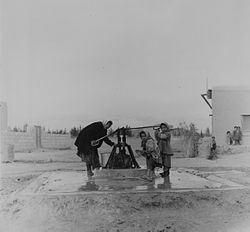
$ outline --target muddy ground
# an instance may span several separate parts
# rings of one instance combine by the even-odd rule
[[[73,170],[82,171],[86,168],[75,155],[75,151],[40,151],[29,153],[16,153],[16,162],[12,163],[2,164],[1,193],[1,231],[82,231],[148,231],[177,231],[231,231],[250,231],[250,153],[227,155],[220,155],[218,160],[212,161],[202,158],[183,158],[173,159],[173,167],[189,168],[203,172],[212,172],[236,170],[243,172],[245,176],[235,176],[228,178],[247,187],[242,189],[220,190],[177,192],[119,193],[97,193],[66,195],[23,195],[19,193],[44,172],[52,172]],[[138,159],[140,163],[144,163],[144,159]]]

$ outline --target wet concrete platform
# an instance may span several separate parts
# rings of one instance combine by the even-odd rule
[[[159,191],[173,192],[198,191],[202,191],[230,189],[242,189],[247,187],[224,177],[228,175],[227,171],[223,172],[215,173],[204,172],[204,173],[191,169],[184,169],[180,168],[171,171],[170,176],[162,179],[157,171],[156,174],[156,178],[152,181],[145,180],[146,173],[146,169],[138,169],[100,170],[96,172],[94,177],[89,178],[86,176],[86,172],[72,171],[67,171],[47,172],[38,177],[38,178],[22,191],[22,194],[44,194],[49,195],[78,194],[101,193],[120,193],[155,192]],[[230,171],[232,175],[234,171]]]

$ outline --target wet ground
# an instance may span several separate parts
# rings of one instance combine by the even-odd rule
[[[40,176],[22,191],[22,194],[80,194],[78,193],[86,194],[93,192],[101,193],[102,192],[116,193],[123,192],[129,193],[130,192],[136,193],[137,192],[155,192],[164,191],[168,192],[201,191],[229,189],[239,189],[248,188],[249,186],[237,182],[237,180],[241,180],[245,178],[250,184],[250,177],[247,178],[245,173],[238,170],[210,172],[203,172],[192,169],[185,168],[178,168],[172,170],[169,177],[161,178],[158,171],[156,172],[156,176],[154,180],[150,181],[146,179],[146,169],[123,169],[109,170],[105,169],[97,171],[93,177],[87,177],[86,172],[74,171],[68,171],[46,172]]]

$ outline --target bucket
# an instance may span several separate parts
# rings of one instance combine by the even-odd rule
[[[4,162],[13,162],[15,157],[14,156],[14,145],[12,144],[3,144],[1,152],[1,161]]]

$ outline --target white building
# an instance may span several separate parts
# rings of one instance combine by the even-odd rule
[[[233,130],[234,126],[240,126],[243,134],[242,145],[250,145],[250,87],[239,87],[219,86],[212,89],[212,96],[209,97],[207,93],[208,100],[211,97],[212,105],[212,133],[216,138],[217,144],[221,145],[225,144],[226,140],[226,132]]]

